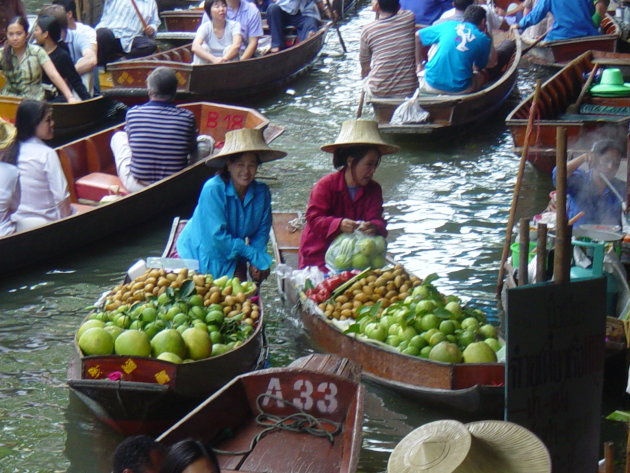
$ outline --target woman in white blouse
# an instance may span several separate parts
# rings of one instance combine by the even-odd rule
[[[10,160],[9,154],[5,151],[15,138],[16,130],[12,124],[0,118],[0,237],[12,234],[15,230],[15,223],[11,220],[12,215],[17,209],[19,204],[20,196],[18,181],[19,174],[15,161]]]
[[[207,22],[201,24],[196,33],[192,46],[192,52],[194,53],[193,64],[218,64],[238,60],[238,56],[242,39],[240,23],[227,19],[227,5],[226,0],[205,0],[204,9],[211,21]]]
[[[55,151],[43,142],[53,138],[54,126],[51,109],[44,102],[33,100],[23,100],[17,110],[16,117],[17,137],[8,152],[9,159],[16,159],[19,172],[19,182],[21,195],[18,209],[13,216],[13,220],[17,223],[17,232],[66,217],[72,214],[68,184],[58,157]]]

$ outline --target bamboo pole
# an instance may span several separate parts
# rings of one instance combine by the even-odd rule
[[[537,234],[536,269],[536,283],[539,283],[545,281],[546,272],[547,248],[547,225],[542,223],[538,223]]]
[[[529,224],[530,220],[527,218],[521,218],[519,222],[519,251],[520,249],[519,258],[518,285],[520,286],[528,284],[528,270],[529,248]]]
[[[567,151],[566,128],[558,127],[556,135],[556,227],[557,238],[555,247],[553,280],[557,283],[563,283],[569,281],[571,240],[571,228],[567,223],[566,199],[567,179]]]
[[[537,80],[531,105],[530,107],[524,142],[516,178],[506,230],[505,239],[501,258],[497,283],[497,297],[501,292],[505,271],[505,264],[508,256],[511,240],[517,204],[520,193],[526,160],[529,148],[529,143],[533,128],[533,124],[539,95],[541,86],[541,81]]]

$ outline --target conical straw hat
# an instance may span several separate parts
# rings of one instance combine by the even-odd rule
[[[218,167],[224,165],[229,157],[239,154],[248,152],[252,152],[257,154],[261,162],[268,162],[287,156],[285,152],[271,149],[265,141],[263,135],[263,131],[259,129],[244,128],[227,132],[225,136],[225,143],[221,151],[215,155],[207,159],[206,164],[214,167]]]
[[[12,124],[4,119],[0,118],[0,150],[6,149],[14,140],[17,133],[16,127]]]
[[[332,153],[340,147],[373,145],[378,148],[381,155],[389,154],[397,152],[400,148],[397,146],[386,143],[382,138],[378,130],[378,125],[376,121],[357,119],[359,120],[350,120],[343,122],[340,132],[335,142],[321,147],[323,151]]]
[[[456,473],[551,473],[551,460],[548,450],[537,436],[522,426],[506,421],[487,420],[469,423],[465,425],[472,435],[472,442],[470,450],[464,462],[454,472]]]
[[[439,473],[452,473],[465,460],[471,445],[471,435],[463,423],[453,420],[440,420],[423,425],[410,433],[396,446],[389,459],[386,473],[420,473],[424,472]]]

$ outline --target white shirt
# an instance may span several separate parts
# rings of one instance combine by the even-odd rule
[[[495,12],[493,7],[490,5],[481,4],[480,6],[486,11],[486,22],[488,31],[491,32],[495,30],[499,30],[504,18]],[[459,11],[454,8],[452,8],[443,13],[438,20],[433,23],[438,24],[447,21],[463,21],[463,12]]]
[[[226,20],[223,37],[221,39],[214,35],[213,26],[212,22],[202,23],[198,29],[195,36],[195,40],[201,39],[208,48],[210,54],[220,58],[224,55],[224,51],[233,44],[233,35],[241,35],[241,27],[239,23],[231,20]],[[237,60],[239,56],[237,56],[232,60]],[[202,63],[206,62],[202,60]]]
[[[72,214],[67,182],[60,162],[56,152],[39,139],[35,137],[21,143],[18,157],[19,181],[21,195],[19,207],[13,217],[14,221],[27,217],[41,217],[50,221],[54,221]]]
[[[19,206],[20,196],[18,181],[19,174],[17,166],[4,162],[0,162],[0,237],[12,234],[15,230],[15,223],[11,220],[11,216]]]
[[[92,27],[76,21],[76,28],[67,30],[65,41],[68,46],[69,52],[72,60],[75,64],[83,56],[83,52],[87,49],[91,49],[91,47],[97,44],[96,36],[96,32]]]
[[[122,48],[125,52],[129,52],[134,38],[138,36],[142,36],[144,28],[130,0],[106,0],[100,22],[96,25],[95,29],[104,28],[108,28],[113,32],[114,36],[120,40]],[[138,9],[148,25],[156,31],[161,22],[158,15],[158,9],[155,0],[135,0]]]

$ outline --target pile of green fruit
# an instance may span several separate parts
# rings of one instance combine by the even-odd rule
[[[501,349],[502,343],[497,337],[496,327],[486,322],[485,314],[481,310],[462,307],[461,302],[456,296],[444,296],[431,283],[437,277],[433,275],[426,278],[422,284],[415,287],[405,299],[394,303],[382,311],[379,303],[359,308],[357,321],[347,329],[346,333],[355,333],[357,337],[384,343],[404,354],[447,363],[488,363],[497,362],[496,352]]]
[[[382,268],[386,263],[385,254],[387,245],[384,237],[380,236],[371,236],[365,235],[359,232],[355,232],[351,234],[343,233],[336,238],[331,244],[326,253],[326,264],[333,270],[339,272],[353,269]]]
[[[235,278],[223,277],[213,281],[212,276],[185,273],[191,278],[182,280],[178,287],[168,287],[158,296],[152,295],[131,304],[119,304],[111,310],[111,297],[106,301],[102,310],[94,310],[84,321],[76,333],[76,339],[83,355],[115,355],[152,357],[176,363],[198,360],[222,354],[238,347],[251,336],[260,320],[260,307],[248,297],[251,287]],[[110,294],[117,294],[123,286],[119,286]]]

